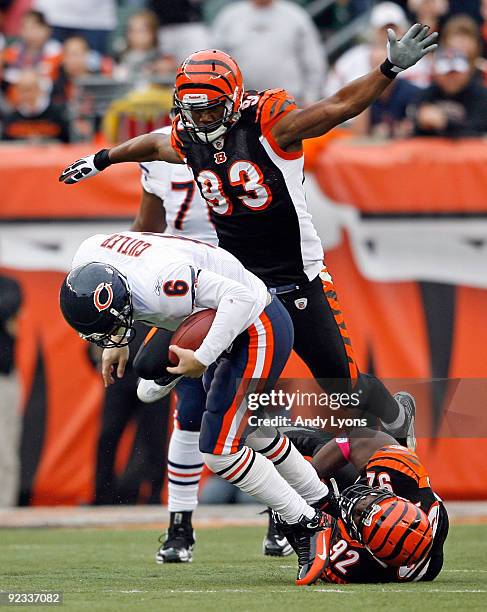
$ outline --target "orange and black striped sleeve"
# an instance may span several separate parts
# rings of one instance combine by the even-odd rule
[[[283,89],[271,89],[263,92],[258,103],[256,113],[256,121],[260,123],[262,135],[267,136],[274,125],[290,112],[298,108],[293,98]]]
[[[179,117],[175,117],[172,122],[171,139],[171,145],[172,147],[182,160],[182,161],[186,163],[186,158],[185,147],[182,139],[180,133],[182,128],[178,128],[179,122],[180,122]]]

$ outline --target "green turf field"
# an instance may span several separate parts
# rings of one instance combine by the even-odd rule
[[[425,610],[433,612],[487,610],[487,525],[466,525],[452,527],[446,549],[446,562],[443,572],[435,582],[401,585],[321,585],[299,588],[294,586],[295,557],[277,558],[264,558],[260,551],[263,528],[243,527],[199,530],[195,561],[190,565],[158,566],[152,555],[157,547],[157,533],[146,530],[84,529],[34,529],[0,530],[0,590],[60,590],[64,592],[64,610],[163,610],[174,611],[257,610],[261,612],[295,610],[305,612],[324,609],[353,611],[364,610]]]

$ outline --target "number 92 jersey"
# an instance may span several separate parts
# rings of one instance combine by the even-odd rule
[[[316,277],[322,268],[323,250],[306,204],[304,189],[303,152],[284,152],[272,138],[271,129],[276,123],[297,106],[284,90],[267,90],[261,93],[247,92],[241,106],[241,117],[222,139],[211,144],[194,142],[176,117],[172,129],[172,146],[191,169],[201,192],[211,209],[211,216],[217,232],[220,246],[229,251],[269,286],[304,283]]]
[[[425,580],[433,580],[441,570],[443,563],[443,545],[448,532],[448,516],[442,501],[432,490],[427,471],[416,454],[404,447],[397,445],[389,445],[377,450],[370,458],[361,475],[360,482],[375,487],[383,488],[418,505],[428,516],[433,532],[433,546],[427,557],[415,565],[404,567],[389,567],[373,557],[364,546],[349,536],[341,519],[335,522],[329,529],[327,540],[327,549],[328,561],[321,577],[323,581],[343,584],[352,583],[405,582]]]
[[[173,164],[163,161],[141,162],[141,185],[144,190],[158,197],[161,201],[166,213],[167,233],[178,236],[194,238],[208,244],[217,245],[217,239],[207,203],[201,196],[191,173],[187,166],[180,164]],[[170,135],[171,127],[167,126],[152,132]]]

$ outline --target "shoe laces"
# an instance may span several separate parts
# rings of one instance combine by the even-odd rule
[[[298,562],[299,566],[302,567],[308,564],[310,560],[311,548],[311,536],[306,533],[298,534],[295,540],[297,550]]]
[[[269,507],[258,514],[268,514],[269,519],[268,522],[268,528],[266,537],[269,539],[273,539],[279,537],[283,537],[279,530],[276,523],[273,511]]]
[[[323,526],[325,519],[325,513],[320,509],[316,509],[316,514],[310,519],[303,516],[299,523],[301,529],[309,534],[317,531]]]
[[[311,550],[311,540],[314,534],[323,526],[325,514],[317,509],[315,516],[310,519],[303,517],[296,526],[295,537],[295,549],[297,553],[299,566],[302,567],[306,565],[310,562]]]
[[[184,548],[194,543],[192,524],[178,524],[170,526],[167,532],[159,537],[159,542],[166,548]]]

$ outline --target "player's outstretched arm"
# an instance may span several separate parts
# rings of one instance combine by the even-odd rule
[[[388,30],[387,58],[382,65],[361,78],[354,80],[331,97],[321,100],[305,109],[297,110],[288,114],[272,128],[272,134],[281,148],[286,149],[299,148],[300,140],[321,136],[339,124],[361,113],[382,94],[398,73],[412,66],[424,56],[437,48],[437,33],[428,34],[430,27],[415,23],[398,42],[393,30]]]
[[[96,153],[77,160],[66,168],[59,177],[59,181],[68,184],[74,184],[82,180],[94,176],[112,164],[127,162],[145,162],[161,160],[173,163],[184,163],[171,145],[171,139],[169,135],[151,133],[134,138],[110,149],[103,149]]]

